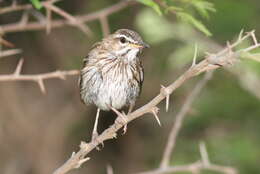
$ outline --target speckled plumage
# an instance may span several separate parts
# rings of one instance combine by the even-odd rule
[[[143,67],[139,55],[143,48],[147,46],[136,32],[126,29],[120,29],[115,32],[94,45],[88,55],[84,60],[84,64],[80,74],[80,78],[79,82],[80,86],[80,92],[81,98],[84,103],[92,103],[102,110],[108,110],[112,107],[116,109],[120,109],[125,106],[133,105],[140,94],[143,81]]]

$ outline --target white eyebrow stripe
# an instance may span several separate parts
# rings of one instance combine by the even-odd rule
[[[133,43],[137,43],[137,41],[133,40],[133,39],[128,37],[124,35],[118,34],[116,37],[118,38],[123,37],[127,39],[129,41]]]

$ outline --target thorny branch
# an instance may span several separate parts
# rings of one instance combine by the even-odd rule
[[[256,48],[260,47],[260,43],[256,42],[251,46],[237,51],[233,49],[240,44],[245,40],[249,38],[256,40],[254,32],[250,32],[245,34],[242,31],[237,41],[232,44],[227,44],[226,48],[225,48],[217,53],[208,53],[204,60],[192,66],[185,72],[175,81],[167,87],[162,88],[161,92],[149,102],[143,106],[131,113],[127,115],[126,120],[126,124],[130,122],[139,117],[143,116],[144,114],[151,113],[156,106],[164,99],[174,91],[186,82],[187,80],[204,72],[220,68],[221,67],[231,65],[236,62],[241,54],[245,52],[248,52]],[[73,153],[69,159],[60,167],[54,171],[54,174],[64,174],[73,169],[78,167],[89,158],[85,158],[86,155],[94,149],[101,143],[107,140],[111,139],[116,138],[116,132],[124,126],[120,121],[121,117],[117,117],[113,125],[112,125],[101,133],[96,139],[89,142],[81,142],[79,151]],[[200,169],[209,167],[204,164],[200,163],[195,163],[191,165],[185,167],[190,168],[194,168],[195,165]],[[221,169],[226,171],[230,171],[228,167],[228,169],[218,166],[212,164],[211,167],[213,169]],[[166,172],[169,170],[175,170],[170,167]],[[177,171],[181,170],[179,167]]]
[[[59,19],[51,20],[50,22],[50,18],[47,18],[44,23],[38,22],[37,21],[33,22],[29,22],[23,23],[19,22],[10,24],[1,25],[0,28],[0,33],[7,33],[24,31],[28,31],[45,29],[50,30],[49,27],[54,28],[61,27],[65,25],[71,25],[80,26],[82,30],[85,30],[85,32],[90,32],[86,26],[83,26],[84,23],[96,20],[103,20],[112,14],[125,8],[134,3],[134,1],[130,0],[123,0],[114,5],[92,13],[83,15],[73,16],[67,13],[52,4],[57,1],[50,1],[42,2],[42,5],[46,8],[59,14],[66,18],[64,19]],[[30,5],[19,5],[12,7],[8,7],[0,9],[0,14],[6,13],[8,12],[27,9],[31,9],[33,7]]]
[[[180,111],[177,115],[169,135],[167,143],[165,148],[160,166],[162,168],[164,168],[168,166],[169,164],[171,155],[173,150],[176,143],[176,140],[181,127],[184,119],[186,115],[190,109],[193,102],[198,96],[201,91],[208,81],[212,76],[212,72],[208,72],[202,80],[198,82],[198,83],[194,88],[192,92],[188,97],[184,103]]]
[[[23,59],[20,59],[19,63],[17,64],[16,69],[14,72],[15,73],[4,75],[0,75],[0,82],[5,81],[32,81],[37,83],[43,93],[46,93],[45,85],[44,84],[44,80],[56,78],[64,80],[66,79],[66,76],[76,75],[80,73],[79,72],[78,70],[60,71],[57,71],[40,74],[36,74],[32,75],[33,74],[27,75],[21,74],[21,72],[23,64]]]
[[[51,0],[47,1],[43,1],[42,4],[47,10],[47,15],[44,21],[29,22],[28,11],[24,11],[24,12],[20,21],[16,23],[10,24],[0,25],[0,34],[14,32],[32,30],[46,29],[48,34],[52,28],[61,27],[65,25],[73,25],[77,27],[89,36],[93,35],[92,34],[91,30],[83,23],[95,20],[100,20],[102,27],[102,29],[105,35],[109,34],[108,16],[129,6],[133,1],[129,0],[120,1],[120,2],[116,4],[98,11],[88,14],[80,16],[73,16],[53,4],[61,0]],[[65,79],[65,77],[71,75],[75,75],[79,73],[77,70],[72,70],[68,71],[57,71],[43,74],[31,75],[23,75],[19,73],[10,74],[6,75],[0,75],[0,81],[32,81],[36,82],[39,86],[42,92],[45,93],[46,91],[44,84],[44,80],[52,78],[56,78]],[[32,5],[28,4],[24,5],[18,5],[14,4],[14,5],[0,9],[0,14],[2,14],[22,10],[28,10],[33,9]],[[12,55],[18,54],[22,51],[19,49],[9,49],[11,50],[0,51],[0,58]],[[52,20],[51,17],[51,12],[54,12],[65,18],[64,19]],[[16,68],[21,70],[23,64],[23,60],[21,59]]]
[[[199,148],[201,156],[201,160],[198,161],[191,164],[178,166],[170,166],[169,164],[171,155],[176,143],[176,140],[178,135],[184,119],[188,112],[191,108],[191,106],[194,101],[198,96],[206,84],[212,77],[213,71],[210,71],[205,74],[204,78],[199,81],[185,101],[177,115],[169,135],[163,155],[161,163],[159,167],[159,168],[148,171],[137,173],[135,174],[158,174],[184,172],[188,172],[196,174],[205,169],[222,173],[227,174],[235,174],[238,172],[233,168],[228,166],[224,166],[216,165],[211,163],[208,157],[208,154],[204,143],[200,143],[200,148]]]
[[[159,124],[158,109],[156,105],[166,98],[166,112],[169,107],[169,100],[170,94],[182,85],[186,81],[190,78],[198,75],[203,72],[216,69],[234,63],[241,53],[250,51],[260,46],[253,32],[247,33],[244,37],[242,31],[238,40],[231,45],[228,42],[226,48],[216,54],[210,54],[202,61],[198,64],[196,64],[196,52],[195,54],[191,68],[189,69],[173,83],[167,87],[162,86],[160,93],[151,101],[142,107],[127,115],[127,123],[147,113],[152,113]],[[91,36],[91,30],[83,23],[95,20],[99,20],[101,24],[102,30],[104,35],[109,34],[108,16],[130,5],[131,0],[122,1],[114,5],[99,11],[90,14],[79,16],[73,16],[53,4],[60,0],[51,0],[41,3],[47,10],[46,19],[36,22],[30,22],[28,16],[28,12],[25,11],[20,21],[16,23],[3,25],[0,28],[0,33],[5,33],[22,31],[46,29],[48,34],[52,28],[68,25],[72,25],[77,27],[85,33]],[[181,127],[184,118],[191,106],[194,100],[200,92],[203,87],[210,78],[212,72],[209,72],[197,85],[192,92],[177,115],[168,139],[167,144],[162,159],[161,164],[158,169],[150,171],[138,173],[139,174],[158,174],[178,172],[186,172],[197,173],[203,169],[207,169],[228,174],[237,174],[236,170],[230,167],[223,166],[212,164],[210,163],[206,149],[203,144],[200,146],[201,160],[191,164],[179,166],[169,166],[170,158],[175,145],[177,136]],[[64,174],[74,168],[78,168],[90,158],[85,156],[101,143],[109,139],[116,138],[116,132],[123,126],[119,116],[113,125],[107,129],[95,140],[88,143],[82,142],[80,146],[80,149],[77,153],[73,152],[69,160],[54,172],[54,174]],[[57,71],[48,73],[32,75],[25,75],[21,74],[23,60],[21,59],[14,73],[6,75],[0,75],[0,81],[33,81],[38,84],[42,92],[45,92],[44,80],[54,78],[65,79],[66,76],[79,74],[78,70],[64,71]],[[32,5],[13,5],[13,6],[0,9],[0,14],[21,10],[27,10],[32,9]],[[236,46],[249,37],[251,37],[255,45],[236,51],[233,50]],[[20,50],[16,49],[1,51],[0,58],[6,56],[20,53]],[[56,13],[65,18],[64,19],[52,20],[52,12]],[[107,173],[114,173],[110,165],[107,169]]]

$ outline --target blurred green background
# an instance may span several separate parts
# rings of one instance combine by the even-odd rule
[[[95,106],[86,106],[80,102],[77,83],[78,77],[74,76],[64,81],[55,79],[46,81],[47,94],[42,94],[37,84],[32,82],[0,82],[0,173],[7,174],[48,174],[61,164],[70,156],[72,151],[77,151],[79,142],[89,140],[94,122],[94,118],[96,110]],[[176,148],[172,156],[171,164],[186,164],[196,161],[200,158],[198,145],[201,140],[206,143],[211,161],[217,164],[229,165],[238,169],[241,174],[260,174],[260,91],[260,63],[244,59],[228,69],[219,69],[196,100],[186,119],[179,135]],[[145,70],[145,78],[142,95],[137,103],[136,108],[141,106],[149,101],[159,92],[161,84],[166,85],[171,83],[191,65],[195,43],[198,47],[200,60],[204,55],[206,51],[215,52],[229,40],[235,40],[242,28],[246,31],[256,29],[256,36],[260,36],[260,0],[209,0],[217,11],[211,12],[208,19],[201,17],[195,10],[188,11],[213,34],[209,37],[192,25],[180,19],[171,13],[160,15],[150,7],[138,3],[113,14],[108,19],[111,32],[123,27],[136,30],[152,48],[145,51],[142,58]],[[107,164],[112,166],[115,172],[124,174],[147,170],[158,167],[167,138],[175,117],[186,98],[201,77],[198,76],[186,83],[171,95],[170,109],[167,114],[164,109],[164,101],[159,105],[162,127],[159,127],[151,115],[144,116],[129,125],[127,134],[115,140],[105,142],[105,146],[100,152],[94,151],[90,153],[91,160],[84,164],[81,169],[73,171],[72,173],[90,173],[97,174],[105,173]],[[87,23],[94,33],[94,38],[89,38],[75,27],[67,26],[52,30],[49,35],[44,30],[12,33],[3,36],[4,38],[23,50],[23,54],[5,58],[0,60],[0,74],[13,73],[19,58],[23,57],[25,61],[22,74],[36,74],[58,70],[80,69],[84,57],[92,45],[103,37],[99,20]],[[114,4],[119,1],[113,0],[86,1],[78,0],[64,0],[58,3],[59,7],[74,15],[87,14]],[[108,112],[101,112],[99,132],[108,127],[115,120],[115,114]],[[0,25],[18,21],[21,16],[21,12],[0,15]],[[1,1],[0,8],[9,5],[9,1]],[[212,174],[206,171],[202,173]],[[39,11],[44,14],[44,10]]]

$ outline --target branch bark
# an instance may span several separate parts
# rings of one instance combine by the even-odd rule
[[[78,70],[58,71],[59,70],[52,72],[44,73],[40,74],[26,75],[21,74],[21,72],[23,64],[23,59],[20,59],[19,63],[17,64],[16,69],[14,72],[15,73],[4,75],[0,75],[0,82],[7,81],[32,81],[37,83],[43,93],[46,93],[46,90],[44,84],[44,80],[56,78],[64,80],[66,79],[66,76],[76,75],[80,73],[79,72]]]
[[[140,108],[129,114],[126,117],[123,125],[122,122],[121,117],[117,117],[113,125],[112,125],[101,133],[97,138],[93,140],[88,143],[82,141],[80,145],[80,149],[77,153],[73,152],[70,158],[60,167],[54,171],[54,174],[64,174],[68,172],[73,169],[80,167],[83,163],[89,159],[89,157],[84,157],[101,143],[107,140],[115,138],[117,134],[116,134],[119,129],[126,124],[132,121],[137,118],[142,116],[147,113],[151,113],[153,110],[159,103],[187,81],[187,80],[204,72],[212,70],[235,63],[241,53],[247,52],[259,47],[260,46],[257,42],[253,45],[246,48],[235,51],[233,51],[233,48],[240,44],[245,40],[249,38],[253,38],[253,31],[245,35],[241,34],[236,42],[231,45],[227,44],[226,48],[222,50],[215,54],[209,54],[199,63],[194,65],[190,68],[174,82],[167,87],[162,88],[159,94],[155,97],[149,102]]]
[[[84,15],[76,16],[73,17],[82,23],[89,22],[91,21],[100,19],[102,17],[106,16],[106,17],[127,7],[132,4],[134,4],[134,1],[128,0],[123,0],[125,1],[120,1],[120,2],[116,4],[98,11],[88,14]],[[35,22],[30,22],[26,24],[21,25],[19,21],[18,23],[6,24],[1,26],[0,28],[0,32],[5,33],[9,33],[25,31],[29,31],[45,29],[48,24],[47,22],[43,23]],[[62,19],[58,19],[56,20],[52,20],[51,22],[51,26],[52,28],[56,28],[61,27],[65,25],[71,25],[71,24],[68,20]],[[27,6],[23,7],[26,8],[30,8]],[[1,15],[1,10],[0,13]]]

